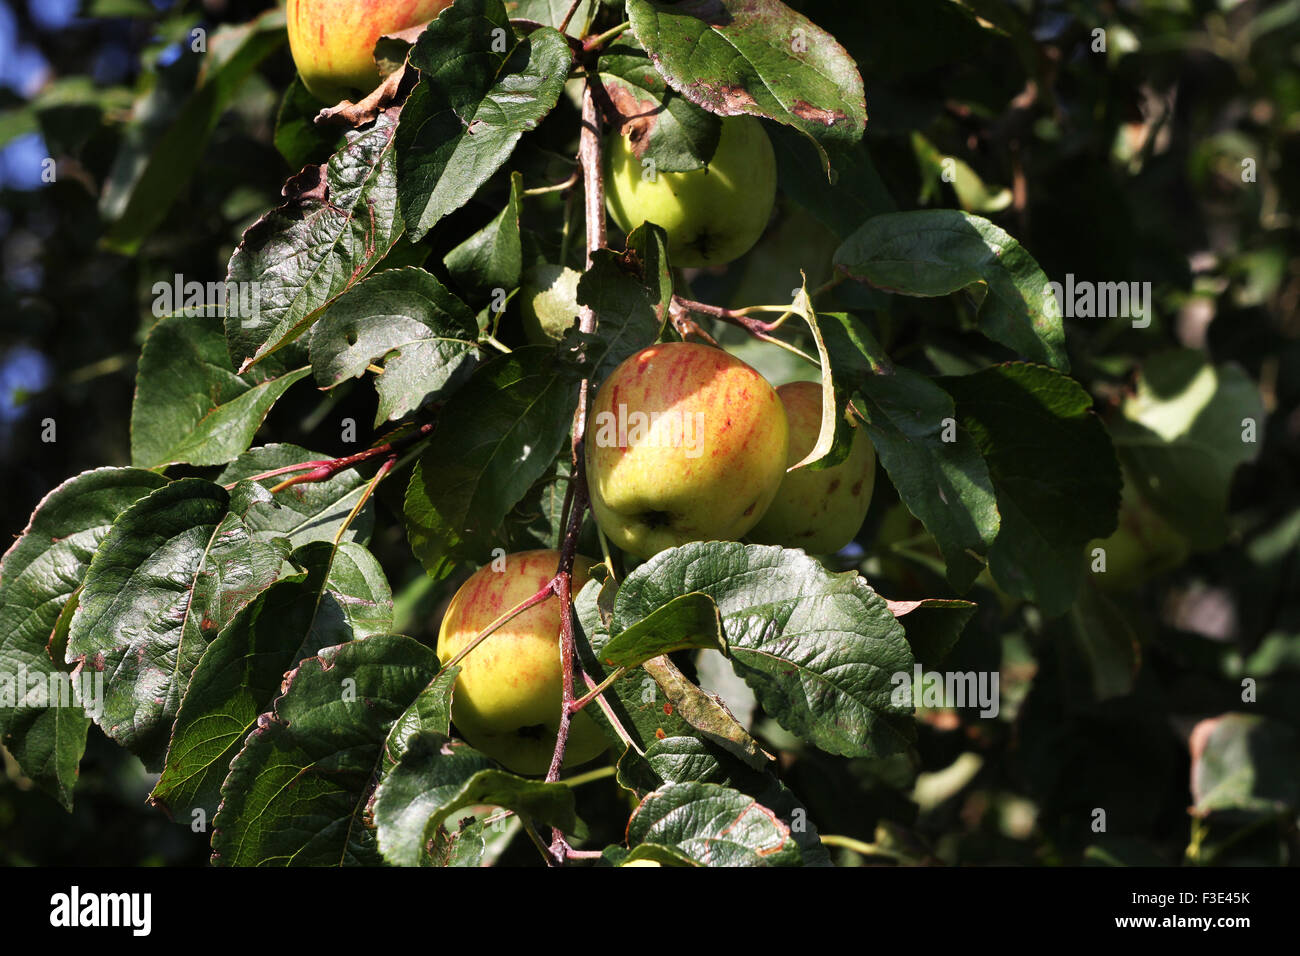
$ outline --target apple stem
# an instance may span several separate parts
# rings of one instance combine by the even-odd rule
[[[786,315],[773,322],[766,322],[753,318],[746,314],[748,310],[735,310],[686,299],[674,294],[670,307],[670,315],[676,316],[674,323],[678,324],[683,313],[688,314],[692,313],[709,316],[742,328],[758,339],[781,348],[794,354],[815,366],[821,366],[817,359],[797,347],[770,334],[784,323]]]
[[[596,36],[586,38],[583,42],[583,49],[588,52],[603,48],[608,42],[618,38],[631,27],[630,21],[626,21]]]
[[[566,33],[569,25],[576,13],[583,0],[572,0],[571,4],[558,28],[559,32],[562,34]]]
[[[523,190],[522,195],[526,197],[533,197],[566,190],[571,188],[576,185],[580,177],[580,170],[575,168],[574,172],[565,180],[562,182],[546,186],[536,187]]]
[[[502,614],[490,624],[446,663],[443,668],[444,670],[458,664],[481,643],[511,620],[557,593],[555,586],[557,579],[552,579],[533,595]]]
[[[573,702],[570,708],[572,712],[578,712],[611,686],[616,681],[626,675],[628,667],[619,667],[581,698]]]
[[[378,485],[393,469],[397,462],[397,456],[394,454],[387,458],[367,484],[364,491],[339,528],[333,540],[334,546],[338,545],[349,527],[371,496]]]

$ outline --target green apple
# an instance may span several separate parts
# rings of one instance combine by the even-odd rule
[[[381,82],[373,55],[379,37],[432,21],[453,0],[288,0],[287,22],[290,50],[302,81],[313,95],[328,105],[347,99],[356,100],[371,92]]]
[[[658,861],[647,859],[636,859],[620,864],[621,867],[661,867],[664,865]]]
[[[851,541],[862,525],[870,503],[875,479],[875,451],[863,428],[854,426],[849,455],[840,464],[816,472],[805,468],[786,473],[773,502],[748,535],[755,542],[803,549],[816,555],[837,552]],[[822,396],[821,384],[813,382],[794,382],[778,387],[777,393],[783,404],[789,427],[788,466],[804,458],[816,443],[821,428]]]
[[[746,253],[763,233],[771,214],[776,192],[776,165],[772,146],[759,120],[746,116],[723,118],[719,142],[713,157],[704,168],[681,173],[661,172],[645,165],[630,135],[611,135],[607,147],[606,197],[609,213],[625,233],[648,221],[662,227],[668,235],[670,261],[677,266],[713,266],[727,263]]]
[[[620,548],[643,559],[691,540],[738,540],[758,522],[780,488],[788,453],[788,433],[785,412],[775,390],[757,371],[723,350],[691,343],[672,343],[647,347],[622,362],[601,385],[590,411],[585,444],[586,470],[593,512],[599,528]]]
[[[576,323],[580,310],[577,300],[577,286],[582,274],[570,267],[547,263],[532,268],[526,274],[520,288],[519,298],[522,323],[526,339],[536,344],[547,344],[561,341],[566,330]]]
[[[1104,589],[1115,591],[1135,590],[1151,578],[1185,563],[1190,553],[1190,542],[1148,504],[1126,471],[1124,478],[1117,530],[1108,539],[1097,539],[1087,544],[1087,557],[1095,579]],[[1105,572],[1101,571],[1094,553],[1098,547],[1105,551]]]
[[[559,643],[561,612],[557,596],[552,596],[502,626],[462,659],[452,699],[452,720],[459,733],[471,745],[518,774],[543,774],[549,768],[556,742],[562,701],[562,672]],[[500,571],[488,564],[471,576],[454,595],[441,623],[437,645],[438,657],[444,664],[500,616],[538,592],[555,575],[560,555],[557,551],[541,550],[508,554]],[[597,757],[608,745],[603,733],[589,716],[581,712],[574,715],[566,748],[565,767]],[[592,561],[579,556],[575,561],[572,584],[574,594],[587,582]]]

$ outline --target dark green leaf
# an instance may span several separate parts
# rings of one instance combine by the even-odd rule
[[[624,39],[601,54],[598,63],[601,86],[620,118],[610,118],[616,132],[629,137],[634,152],[641,161],[653,161],[655,169],[665,172],[683,172],[703,168],[713,156],[719,141],[721,124],[715,115],[695,105],[667,84],[650,59],[634,42]]]
[[[914,657],[924,670],[935,670],[956,644],[968,622],[979,606],[969,601],[937,599],[925,599],[914,601],[886,601],[890,609],[901,622]]]
[[[337,547],[319,541],[296,551],[293,557],[306,571],[272,584],[236,616],[207,648],[194,671],[177,716],[163,772],[150,801],[165,808],[174,818],[186,816],[201,807],[210,819],[216,811],[222,783],[242,743],[279,692],[284,673],[325,647],[389,631],[392,624],[392,598],[377,561],[359,545],[344,543]]]
[[[884,602],[855,571],[834,575],[801,551],[731,542],[693,543],[660,553],[630,573],[619,589],[614,605],[613,626],[615,633],[683,594],[698,592],[712,596],[721,613],[734,667],[756,694],[764,709],[786,728],[827,752],[855,756],[884,756],[907,749],[913,732],[908,712],[900,712],[891,702],[891,674],[911,671],[913,659],[902,628]]]
[[[331,387],[346,379],[363,376],[372,363],[385,369],[373,379],[380,399],[375,425],[398,419],[419,407],[424,401],[442,399],[468,375],[478,357],[476,319],[470,310],[431,274],[415,267],[385,270],[352,287],[325,308],[311,332],[310,351],[315,380],[321,387]]]
[[[405,512],[411,547],[430,572],[438,577],[451,556],[481,555],[502,535],[504,518],[558,456],[571,426],[576,399],[575,385],[557,369],[551,348],[527,346],[485,362],[443,408],[434,436],[414,470],[407,490]]]
[[[229,866],[333,866],[382,864],[375,835],[364,819],[383,757],[384,741],[391,728],[433,678],[439,666],[433,652],[416,641],[400,635],[377,635],[323,650],[319,656],[304,660],[290,676],[272,714],[263,714],[233,763],[222,789],[222,805],[214,821],[213,864]]]
[[[627,841],[630,848],[651,844],[677,849],[698,863],[709,866],[788,866],[801,864],[801,853],[789,830],[773,811],[744,793],[712,783],[670,783],[648,795],[639,805],[628,822]]]
[[[269,367],[237,375],[230,367],[221,320],[217,317],[174,315],[161,319],[150,332],[141,355],[132,410],[131,431],[133,465],[152,468],[179,462],[200,465],[226,464],[246,451],[270,408],[290,386],[308,374],[306,367],[282,373]]]
[[[320,309],[379,263],[405,230],[397,204],[396,163],[392,152],[397,110],[382,112],[371,128],[348,134],[348,143],[323,167],[307,167],[285,186],[286,203],[257,221],[245,234],[229,263],[228,281],[254,302],[253,314],[227,315],[226,332],[230,357],[241,369],[284,346],[302,334],[318,316]]]
[[[893,365],[863,324],[852,315],[826,314],[820,317],[837,386],[861,396],[857,404],[865,419],[867,431],[881,463],[906,506],[936,539],[947,563],[948,578],[960,591],[968,588],[983,567],[969,552],[985,554],[996,538],[1000,524],[996,498],[987,465],[970,435],[956,425],[957,418],[952,398],[933,381],[913,371]]]
[[[955,398],[958,420],[974,439],[987,462],[996,492],[1002,527],[989,553],[989,567],[996,581],[1007,593],[1037,602],[1049,617],[1064,612],[1073,600],[1085,572],[1085,542],[1113,532],[1121,485],[1118,463],[1105,428],[1091,410],[1092,399],[1077,382],[1045,366],[1009,362],[971,375],[943,378],[942,385]]]
[[[1232,478],[1238,466],[1254,459],[1260,447],[1265,414],[1257,385],[1236,365],[1213,365],[1203,352],[1188,349],[1160,353],[1144,360],[1135,394],[1125,401],[1121,415],[1111,422],[1110,430],[1122,461],[1138,481],[1140,493],[1200,550],[1220,547],[1228,533],[1227,504]]]
[[[1229,713],[1200,723],[1192,734],[1192,793],[1195,815],[1202,816],[1215,811],[1229,810],[1277,812],[1293,814],[1300,805],[1300,782],[1293,771],[1300,761],[1300,740],[1291,726],[1257,715]]]
[[[143,496],[167,484],[165,477],[134,468],[106,468],[85,472],[59,485],[38,504],[28,525],[0,561],[0,675],[0,740],[26,774],[70,811],[78,766],[83,752],[89,721],[80,706],[16,706],[4,700],[8,682],[20,678],[27,684],[40,677],[48,690],[67,670],[61,648],[51,647],[54,630],[76,605],[74,596],[98,547],[119,515]],[[10,685],[17,703],[19,685]]]
[[[621,255],[609,250],[599,250],[594,254],[591,268],[584,273],[578,284],[577,295],[579,303],[590,307],[599,317],[594,339],[586,348],[586,357],[593,365],[593,378],[600,380],[626,358],[657,340],[666,320],[673,293],[673,286],[668,264],[666,235],[659,227],[643,223],[628,238],[628,250]]]
[[[717,608],[712,599],[703,594],[686,594],[673,599],[644,618],[616,634],[601,650],[605,663],[617,667],[635,667],[654,657],[685,649],[711,649],[726,653],[726,642]]]
[[[419,866],[438,828],[458,810],[484,804],[513,809],[537,823],[572,831],[576,824],[573,790],[563,784],[524,779],[499,769],[493,761],[464,744],[441,735],[427,732],[414,736],[396,766],[386,774],[376,793],[374,810],[380,848],[389,863],[405,866]]]
[[[851,277],[890,292],[915,296],[941,296],[968,289],[978,303],[979,325],[984,334],[1027,358],[1069,371],[1062,321],[1046,277],[1039,266],[1015,239],[988,220],[955,210],[926,210],[875,215],[847,238],[835,254],[835,265]]]
[[[626,0],[633,31],[669,85],[696,104],[722,116],[746,114],[772,119],[800,130],[818,144],[851,144],[861,139],[867,119],[862,79],[852,58],[831,35],[779,0],[699,0],[673,6],[649,0]]]
[[[299,76],[295,75],[293,80],[285,92],[277,116],[274,137],[275,147],[284,158],[289,168],[296,171],[311,162],[322,162],[337,150],[342,138],[339,128],[331,124],[316,124],[314,120],[321,110],[321,104],[306,88]]]
[[[567,41],[555,30],[545,26],[521,38],[514,34],[501,0],[461,0],[447,9],[423,32],[410,54],[410,63],[420,70],[421,79],[406,102],[397,138],[401,206],[413,237],[420,238],[443,217],[464,205],[483,183],[506,162],[523,133],[536,127],[557,103],[573,59]],[[505,30],[505,51],[496,50],[498,30]]]
[[[808,818],[807,810],[788,788],[768,770],[757,771],[711,745],[693,737],[671,737],[655,741],[642,756],[629,749],[618,762],[618,782],[641,797],[669,783],[712,783],[742,791],[773,810],[790,830],[793,838],[802,851],[803,865],[830,865],[829,857],[819,838],[816,828]]]
[[[877,170],[864,140],[849,146],[833,144],[826,148],[834,174],[834,182],[828,181],[819,152],[805,138],[784,127],[769,131],[776,158],[781,192],[807,210],[842,240],[850,235],[872,216],[895,211],[896,206]]]
[[[443,259],[454,280],[467,290],[480,295],[490,295],[494,289],[513,290],[519,286],[523,264],[523,256],[519,221],[522,178],[519,173],[512,173],[508,200],[501,212],[486,226],[449,252]]]
[[[289,547],[286,540],[259,541],[242,520],[253,503],[270,498],[266,490],[245,482],[229,494],[220,486],[198,479],[181,479],[148,494],[124,511],[103,539],[85,575],[80,605],[72,622],[67,653],[69,662],[106,675],[102,714],[92,715],[108,736],[140,756],[148,767],[160,767],[172,726],[191,675],[208,645],[243,606],[276,580]]]

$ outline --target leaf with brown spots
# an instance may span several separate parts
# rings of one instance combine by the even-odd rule
[[[612,47],[600,57],[598,64],[600,84],[597,93],[607,119],[618,133],[629,136],[633,151],[642,161],[649,160],[662,172],[683,172],[701,168],[713,157],[720,135],[720,120],[670,87],[642,49],[630,40]]]
[[[750,115],[769,119],[799,129],[819,147],[824,171],[830,172],[826,147],[850,145],[861,139],[867,120],[863,82],[854,60],[834,37],[779,0],[689,0],[673,5],[647,0],[626,0],[632,30],[668,84],[697,105],[721,116]]]

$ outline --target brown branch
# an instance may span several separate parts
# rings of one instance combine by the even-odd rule
[[[557,781],[562,766],[575,707],[574,684],[576,657],[572,595],[572,573],[580,530],[589,503],[584,464],[584,441],[590,382],[585,378],[580,384],[571,443],[570,501],[554,588],[560,600],[561,616],[560,651],[563,683],[560,721],[554,753],[546,781]],[[591,269],[595,252],[605,247],[607,239],[601,149],[602,128],[591,85],[590,80],[583,86],[582,117],[578,156],[582,172],[586,231],[586,266]],[[561,830],[552,828],[551,852],[558,865],[565,863],[573,852]],[[592,309],[584,305],[579,316],[579,331],[589,334],[595,331],[597,319]],[[578,5],[575,1],[570,17]]]

